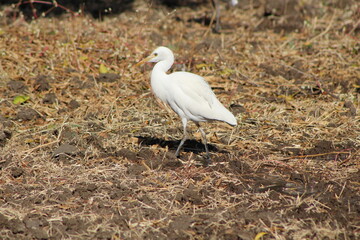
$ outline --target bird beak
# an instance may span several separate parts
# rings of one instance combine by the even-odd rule
[[[136,67],[137,67],[147,62],[156,56],[153,55],[149,55],[149,56],[142,60],[133,66]]]

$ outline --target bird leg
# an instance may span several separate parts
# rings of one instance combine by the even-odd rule
[[[210,159],[210,156],[207,144],[206,134],[202,128],[201,128],[199,123],[195,123],[199,129],[201,133],[204,145],[205,145],[206,154],[206,158],[209,159]]]
[[[183,127],[184,135],[176,151],[175,156],[178,157],[179,157],[180,151],[183,145],[188,138],[186,127],[187,125],[187,119],[185,118],[182,119]]]
[[[215,30],[214,28],[215,33],[219,33],[221,29],[220,20],[220,5],[219,0],[212,0],[212,3],[215,8],[215,16],[216,20],[215,25]]]

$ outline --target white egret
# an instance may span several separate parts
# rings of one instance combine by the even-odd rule
[[[178,157],[181,149],[188,136],[186,128],[189,120],[192,120],[197,126],[201,132],[205,147],[207,157],[209,158],[209,153],[207,145],[206,134],[200,126],[200,122],[203,122],[216,120],[225,122],[232,126],[237,126],[237,121],[233,114],[222,105],[206,81],[201,76],[187,72],[176,72],[169,74],[166,73],[174,63],[174,57],[173,53],[169,48],[163,47],[158,47],[149,56],[138,63],[137,66],[146,62],[156,62],[151,74],[151,87],[154,94],[164,103],[171,107],[173,111],[177,113],[182,120],[184,135],[176,151],[175,155]]]

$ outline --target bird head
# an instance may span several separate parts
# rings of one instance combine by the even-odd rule
[[[142,60],[134,66],[138,66],[146,62],[159,62],[165,60],[172,60],[173,62],[174,56],[172,52],[169,48],[160,46],[162,47],[160,47],[156,48],[149,56]]]

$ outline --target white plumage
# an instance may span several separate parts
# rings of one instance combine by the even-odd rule
[[[198,126],[203,138],[207,156],[209,156],[205,132],[200,127],[199,122],[202,122],[214,120],[226,122],[230,125],[235,126],[237,123],[236,119],[233,114],[224,107],[216,97],[209,85],[202,77],[192,73],[186,72],[176,72],[169,74],[166,73],[174,63],[174,56],[171,50],[165,47],[159,47],[153,51],[151,55],[140,62],[136,65],[139,65],[145,62],[156,62],[151,74],[151,87],[153,92],[160,100],[168,105],[178,114],[182,121],[184,130],[184,136],[179,145],[176,152],[176,156],[178,156],[182,146],[187,138],[187,133],[186,128],[188,120],[192,120]]]

